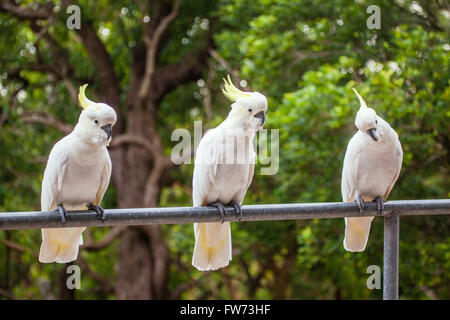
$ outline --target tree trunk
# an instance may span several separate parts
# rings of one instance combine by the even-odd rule
[[[146,226],[129,226],[122,236],[119,247],[119,260],[116,289],[116,295],[118,299],[162,299],[167,298],[167,280],[169,257],[169,250],[159,225],[150,225]],[[117,190],[118,207],[124,208],[155,207],[158,205],[161,186],[161,178],[165,170],[159,166],[159,159],[164,157],[162,149],[156,150],[152,153],[139,146],[130,145],[121,148],[119,153],[116,157],[114,165],[118,167],[116,173],[113,177]],[[154,124],[153,112],[149,112],[147,108],[143,108],[138,104],[137,99],[127,105],[132,106],[128,112],[127,127],[127,134],[145,138],[149,141],[154,141],[157,134]]]
[[[208,48],[212,43],[212,37],[208,35],[208,42],[203,49],[190,52],[172,64],[159,64],[160,49],[163,43],[168,41],[167,30],[179,14],[182,0],[172,1],[151,1],[147,9],[152,21],[143,25],[142,39],[132,50],[133,62],[130,68],[130,83],[128,89],[126,108],[120,108],[121,100],[120,83],[111,58],[95,28],[95,24],[87,19],[83,19],[81,29],[75,29],[96,70],[95,79],[98,84],[98,101],[107,103],[115,109],[118,119],[113,130],[113,139],[110,151],[112,163],[112,180],[117,192],[117,203],[119,208],[154,207],[158,205],[162,185],[161,180],[167,170],[173,166],[165,155],[156,127],[157,107],[166,94],[183,84],[198,79],[207,65]],[[167,276],[169,268],[169,250],[159,225],[128,227],[121,235],[116,290],[117,299],[157,299],[168,298],[167,285]],[[40,69],[65,82],[71,95],[76,99],[76,90],[71,81],[79,82],[70,63],[68,52],[52,35],[35,22],[39,20],[51,19],[58,20],[52,4],[35,8],[26,8],[8,1],[8,5],[0,5],[0,11],[6,11],[22,20],[28,20],[40,41],[45,41],[54,61],[50,64],[39,65]],[[63,0],[61,4],[61,12],[65,11],[71,1]],[[113,148],[114,140],[121,136],[124,142]],[[65,297],[66,293],[61,285],[60,295]],[[64,124],[60,123],[59,127],[65,129]],[[126,109],[126,118],[122,113]]]
[[[68,273],[66,271],[69,266],[74,264],[72,261],[71,263],[67,263],[63,265],[58,274],[58,299],[61,300],[74,300],[75,298],[75,289],[69,289],[67,286],[67,281],[70,274],[66,274]]]

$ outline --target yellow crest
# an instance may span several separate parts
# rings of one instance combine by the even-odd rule
[[[228,81],[225,79],[223,79],[225,83],[225,87],[226,88],[222,89],[223,93],[231,102],[235,102],[238,98],[246,97],[250,96],[250,94],[246,92],[240,90],[236,88],[232,82],[229,73],[227,77]]]
[[[83,108],[81,109],[85,109],[87,108],[89,104],[95,104],[95,103],[87,98],[85,94],[85,90],[88,85],[89,84],[85,84],[81,86],[80,85],[78,97],[80,105]]]
[[[355,88],[352,88],[355,93],[357,96],[360,102],[361,108],[367,108],[367,106],[365,102],[361,96],[359,94]]]

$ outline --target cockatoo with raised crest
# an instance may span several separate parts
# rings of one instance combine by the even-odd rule
[[[379,213],[382,214],[383,208],[383,203],[388,197],[399,175],[402,165],[403,151],[397,134],[386,121],[379,117],[373,109],[368,107],[362,97],[353,89],[360,102],[360,108],[356,116],[355,122],[358,132],[353,136],[348,145],[344,160],[341,189],[343,201],[348,202],[356,201],[362,213],[364,209],[364,201],[376,201]],[[345,219],[346,229],[345,228],[344,248],[348,251],[357,252],[364,251],[367,243],[371,224],[374,217],[354,217]]]
[[[112,128],[117,118],[114,109],[103,103],[95,103],[85,97],[85,85],[80,88],[78,97],[82,110],[74,130],[55,144],[50,153],[42,182],[41,203],[41,211],[48,211],[55,210],[61,217],[62,225],[66,220],[66,210],[79,210],[90,209],[96,211],[100,219],[105,220],[104,211],[100,204],[109,184],[111,173],[111,162],[107,148],[111,140]],[[80,244],[82,244],[82,233],[86,228],[81,226],[74,228],[60,228],[42,229],[42,242],[40,250],[39,261],[43,263],[66,263],[77,259]]]
[[[222,218],[222,223],[194,223],[195,243],[192,264],[200,271],[215,270],[227,266],[232,258],[232,251],[230,222],[224,222],[225,205],[233,206],[240,220],[242,216],[241,205],[247,190],[253,178],[256,155],[253,146],[253,140],[257,131],[263,128],[268,103],[265,96],[257,92],[245,92],[236,88],[228,75],[228,81],[224,79],[225,83],[224,95],[232,102],[231,109],[226,119],[217,127],[207,132],[200,142],[197,149],[193,176],[193,206],[216,206]]]

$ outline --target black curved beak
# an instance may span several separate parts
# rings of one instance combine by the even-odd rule
[[[376,129],[374,128],[370,128],[372,129],[367,130],[367,134],[375,141],[378,141],[378,137],[376,133]]]
[[[103,126],[100,128],[105,131],[107,134],[107,139],[109,139],[111,137],[112,133],[112,125],[110,124]]]
[[[263,111],[262,111],[258,112],[258,113],[254,115],[254,117],[259,118],[261,120],[261,124],[262,126],[265,122],[265,112]]]

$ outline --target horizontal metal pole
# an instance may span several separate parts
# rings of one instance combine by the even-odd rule
[[[221,218],[218,209],[213,207],[159,207],[155,208],[121,209],[105,209],[106,220],[102,223],[97,217],[95,212],[90,210],[84,211],[68,211],[65,225],[62,225],[60,215],[56,211],[44,212],[8,212],[0,213],[0,230],[43,228],[52,228],[90,226],[144,225],[149,224],[172,224],[202,222],[220,222]],[[378,216],[375,203],[365,203],[365,212],[361,214],[356,203],[334,202],[336,203],[307,203],[285,204],[247,205],[242,207],[243,221],[258,221],[281,220],[334,218],[370,216]],[[413,215],[435,215],[450,214],[450,199],[442,199],[438,200],[412,200],[390,201],[385,203],[383,216],[389,216],[394,209],[402,216]],[[233,207],[226,207],[225,214],[225,221],[238,221]]]

